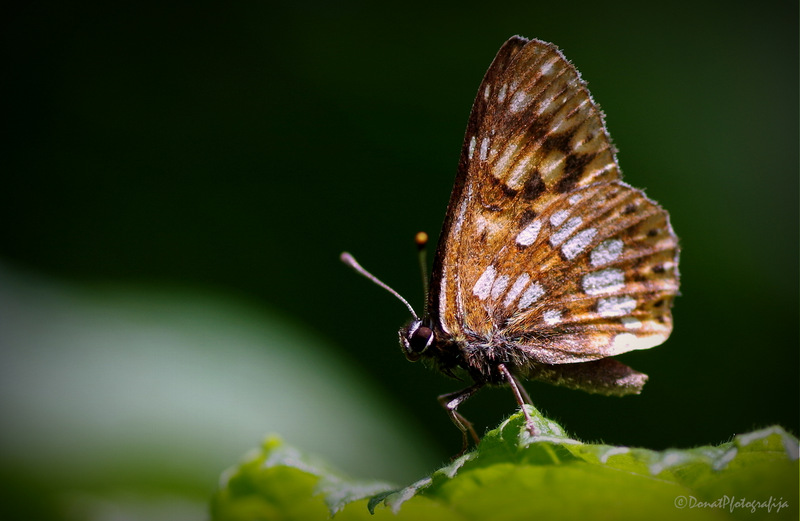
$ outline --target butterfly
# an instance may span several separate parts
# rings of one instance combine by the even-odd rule
[[[615,149],[605,127],[604,118],[577,70],[554,44],[514,36],[501,47],[481,83],[471,111],[452,192],[435,256],[424,313],[420,318],[403,298],[360,266],[350,254],[343,252],[341,260],[403,300],[414,317],[399,333],[402,350],[410,361],[427,360],[447,375],[474,382],[463,390],[439,396],[440,402],[463,435],[462,453],[467,450],[470,435],[477,445],[479,439],[472,424],[456,409],[484,385],[509,385],[526,417],[527,430],[534,436],[538,431],[523,404],[531,402],[519,379],[539,380],[570,388],[609,395],[639,394],[648,377],[611,357],[622,353],[663,344],[672,331],[671,307],[679,286],[679,245],[667,212],[638,189],[622,182]]]

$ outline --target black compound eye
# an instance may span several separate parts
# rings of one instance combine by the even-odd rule
[[[429,347],[433,340],[434,333],[431,329],[425,326],[419,326],[408,339],[409,346],[414,353],[422,353]]]

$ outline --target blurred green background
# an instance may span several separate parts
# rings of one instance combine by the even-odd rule
[[[469,110],[482,76],[500,45],[514,33],[555,42],[578,68],[604,110],[626,180],[666,207],[682,243],[682,294],[675,306],[675,332],[664,346],[620,358],[652,378],[641,396],[614,400],[529,382],[534,403],[580,438],[659,449],[722,442],[737,433],[776,423],[798,433],[798,6],[796,2],[684,1],[669,3],[526,2],[221,4],[214,2],[122,5],[20,3],[1,21],[4,63],[0,267],[0,333],[3,429],[0,472],[18,507],[45,490],[54,499],[40,514],[105,520],[121,504],[135,504],[145,488],[147,519],[187,498],[186,508],[164,519],[198,516],[219,472],[272,431],[362,477],[408,481],[437,466],[459,448],[460,437],[434,398],[465,385],[406,362],[397,346],[396,330],[408,317],[402,305],[346,268],[336,258],[345,249],[421,309],[422,294],[412,237],[420,229],[436,238],[447,204]],[[484,390],[461,409],[482,431],[515,409],[509,390]]]

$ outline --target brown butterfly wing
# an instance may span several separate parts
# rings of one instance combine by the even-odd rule
[[[553,44],[513,37],[501,48],[480,85],[469,121],[454,188],[437,251],[427,312],[444,335],[461,344],[490,348],[512,347],[520,357],[551,364],[591,360],[663,343],[671,331],[670,305],[678,287],[678,245],[666,212],[640,192],[621,182],[613,147],[604,125],[603,117],[576,70]]]

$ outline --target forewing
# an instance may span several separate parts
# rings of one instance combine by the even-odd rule
[[[458,333],[460,329],[458,322],[463,316],[463,309],[456,312],[456,307],[463,308],[461,301],[457,296],[459,285],[456,279],[466,265],[459,256],[458,244],[464,230],[464,222],[470,212],[474,212],[476,201],[473,196],[477,180],[487,172],[486,163],[471,160],[477,152],[478,142],[483,143],[485,138],[496,133],[485,123],[490,119],[496,119],[495,112],[499,111],[502,102],[498,101],[495,87],[503,83],[515,58],[530,41],[515,35],[503,44],[486,73],[473,104],[462,149],[457,173],[435,255],[430,288],[425,313],[447,333]],[[479,133],[482,128],[485,134]]]
[[[671,330],[670,302],[677,289],[677,241],[664,211],[638,191],[619,181],[619,168],[601,114],[577,72],[556,47],[548,43],[514,37],[501,48],[481,84],[470,117],[457,176],[435,261],[428,313],[445,333],[457,340],[490,344],[514,343],[540,361],[551,363],[575,362],[654,345],[664,340]]]

